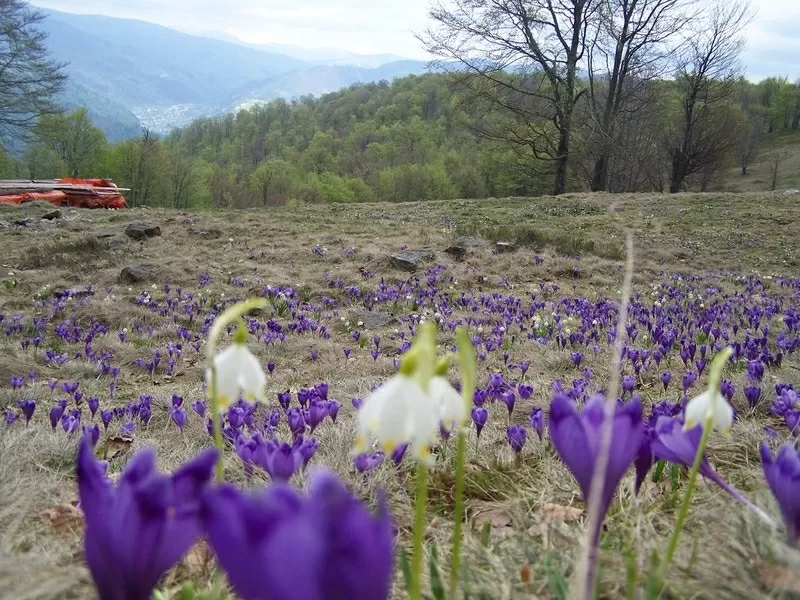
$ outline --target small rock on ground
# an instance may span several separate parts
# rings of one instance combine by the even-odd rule
[[[124,283],[136,283],[146,281],[152,276],[152,268],[148,265],[136,265],[134,266],[129,266],[122,269],[119,276],[120,281]]]
[[[161,230],[159,226],[144,222],[135,222],[128,225],[125,230],[125,234],[136,240],[140,240],[161,235]]]
[[[432,259],[433,255],[429,252],[417,251],[404,251],[390,256],[391,264],[397,268],[412,272],[413,272],[423,267],[424,262]]]
[[[50,211],[49,211],[42,215],[40,219],[47,220],[53,220],[61,218],[62,214],[60,209],[55,209]]]

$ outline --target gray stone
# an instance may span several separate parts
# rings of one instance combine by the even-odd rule
[[[49,211],[42,215],[40,219],[47,220],[53,220],[61,218],[62,214],[59,208]]]
[[[124,283],[137,283],[147,281],[152,275],[152,268],[148,265],[136,265],[134,266],[129,266],[122,269],[119,276],[120,281]]]
[[[113,230],[106,230],[96,233],[96,237],[101,239],[106,238],[111,238],[115,236],[116,236],[117,232]]]
[[[456,244],[452,244],[443,251],[452,256],[457,260],[461,260],[466,256],[467,252],[467,248],[461,245]]]
[[[140,240],[161,235],[160,227],[146,222],[135,222],[128,225],[125,230],[125,234],[136,240]]]
[[[486,243],[482,240],[478,238],[470,236],[464,236],[455,240],[454,245],[460,246],[466,248],[482,248],[486,246]]]
[[[364,327],[369,329],[374,328],[378,328],[398,324],[399,322],[397,318],[388,313],[377,311],[357,310],[350,313],[350,318],[351,322],[362,322]]]
[[[108,238],[107,244],[108,248],[113,250],[125,247],[131,243],[126,238],[118,236],[113,236],[115,237]]]
[[[800,194],[800,189],[791,189],[784,191],[784,195],[795,195]]]
[[[515,246],[513,243],[501,241],[497,241],[495,245],[496,249],[498,253],[503,253],[515,250]]]
[[[391,264],[397,268],[412,272],[413,272],[423,267],[424,262],[432,259],[433,255],[429,252],[417,251],[406,251],[394,254],[390,258]]]
[[[207,229],[198,229],[193,227],[188,230],[190,234],[198,237],[207,238],[211,238],[215,239],[220,237],[223,233],[218,229],[213,228]]]

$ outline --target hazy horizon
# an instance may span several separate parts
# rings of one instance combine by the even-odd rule
[[[371,0],[338,0],[334,3],[315,0],[296,0],[289,5],[273,0],[239,0],[232,2],[217,0],[173,0],[167,3],[156,0],[39,0],[33,4],[43,8],[79,14],[93,14],[141,20],[196,35],[207,36],[225,34],[250,44],[276,44],[311,50],[337,51],[358,54],[390,54],[413,59],[430,59],[413,34],[422,31],[430,24],[427,16],[430,0],[406,0],[402,2],[376,3]],[[748,79],[758,80],[768,76],[787,76],[793,80],[800,76],[800,29],[795,24],[800,21],[800,3],[795,0],[752,0],[752,6],[758,12],[747,30],[747,45],[742,57]]]

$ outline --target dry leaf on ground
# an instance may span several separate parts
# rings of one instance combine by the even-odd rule
[[[62,503],[47,508],[42,511],[40,516],[44,522],[52,527],[55,533],[61,537],[69,538],[81,535],[84,527],[84,517],[82,511],[77,507],[70,504]]]
[[[111,460],[127,452],[132,443],[132,438],[117,436],[107,437],[102,446],[102,455],[104,460]]]
[[[570,522],[579,520],[583,514],[583,510],[576,507],[565,506],[553,503],[545,503],[540,510],[540,515],[547,520],[555,520],[565,522]]]
[[[771,564],[764,562],[760,562],[756,564],[756,570],[764,584],[771,591],[782,591],[794,594],[800,594],[800,573],[783,566]]]

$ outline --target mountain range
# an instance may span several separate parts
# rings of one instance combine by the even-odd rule
[[[289,46],[248,44],[224,33],[210,32],[204,36],[192,35],[148,22],[94,15],[81,15],[41,9],[46,16],[40,27],[48,34],[47,44],[54,58],[67,63],[69,82],[60,100],[67,109],[85,105],[94,123],[113,141],[136,135],[144,126],[160,134],[187,124],[196,118],[229,112],[240,106],[281,97],[289,99],[309,94],[320,95],[360,82],[376,81],[425,72],[426,61],[404,59],[391,55],[357,55],[334,49],[306,49]]]

